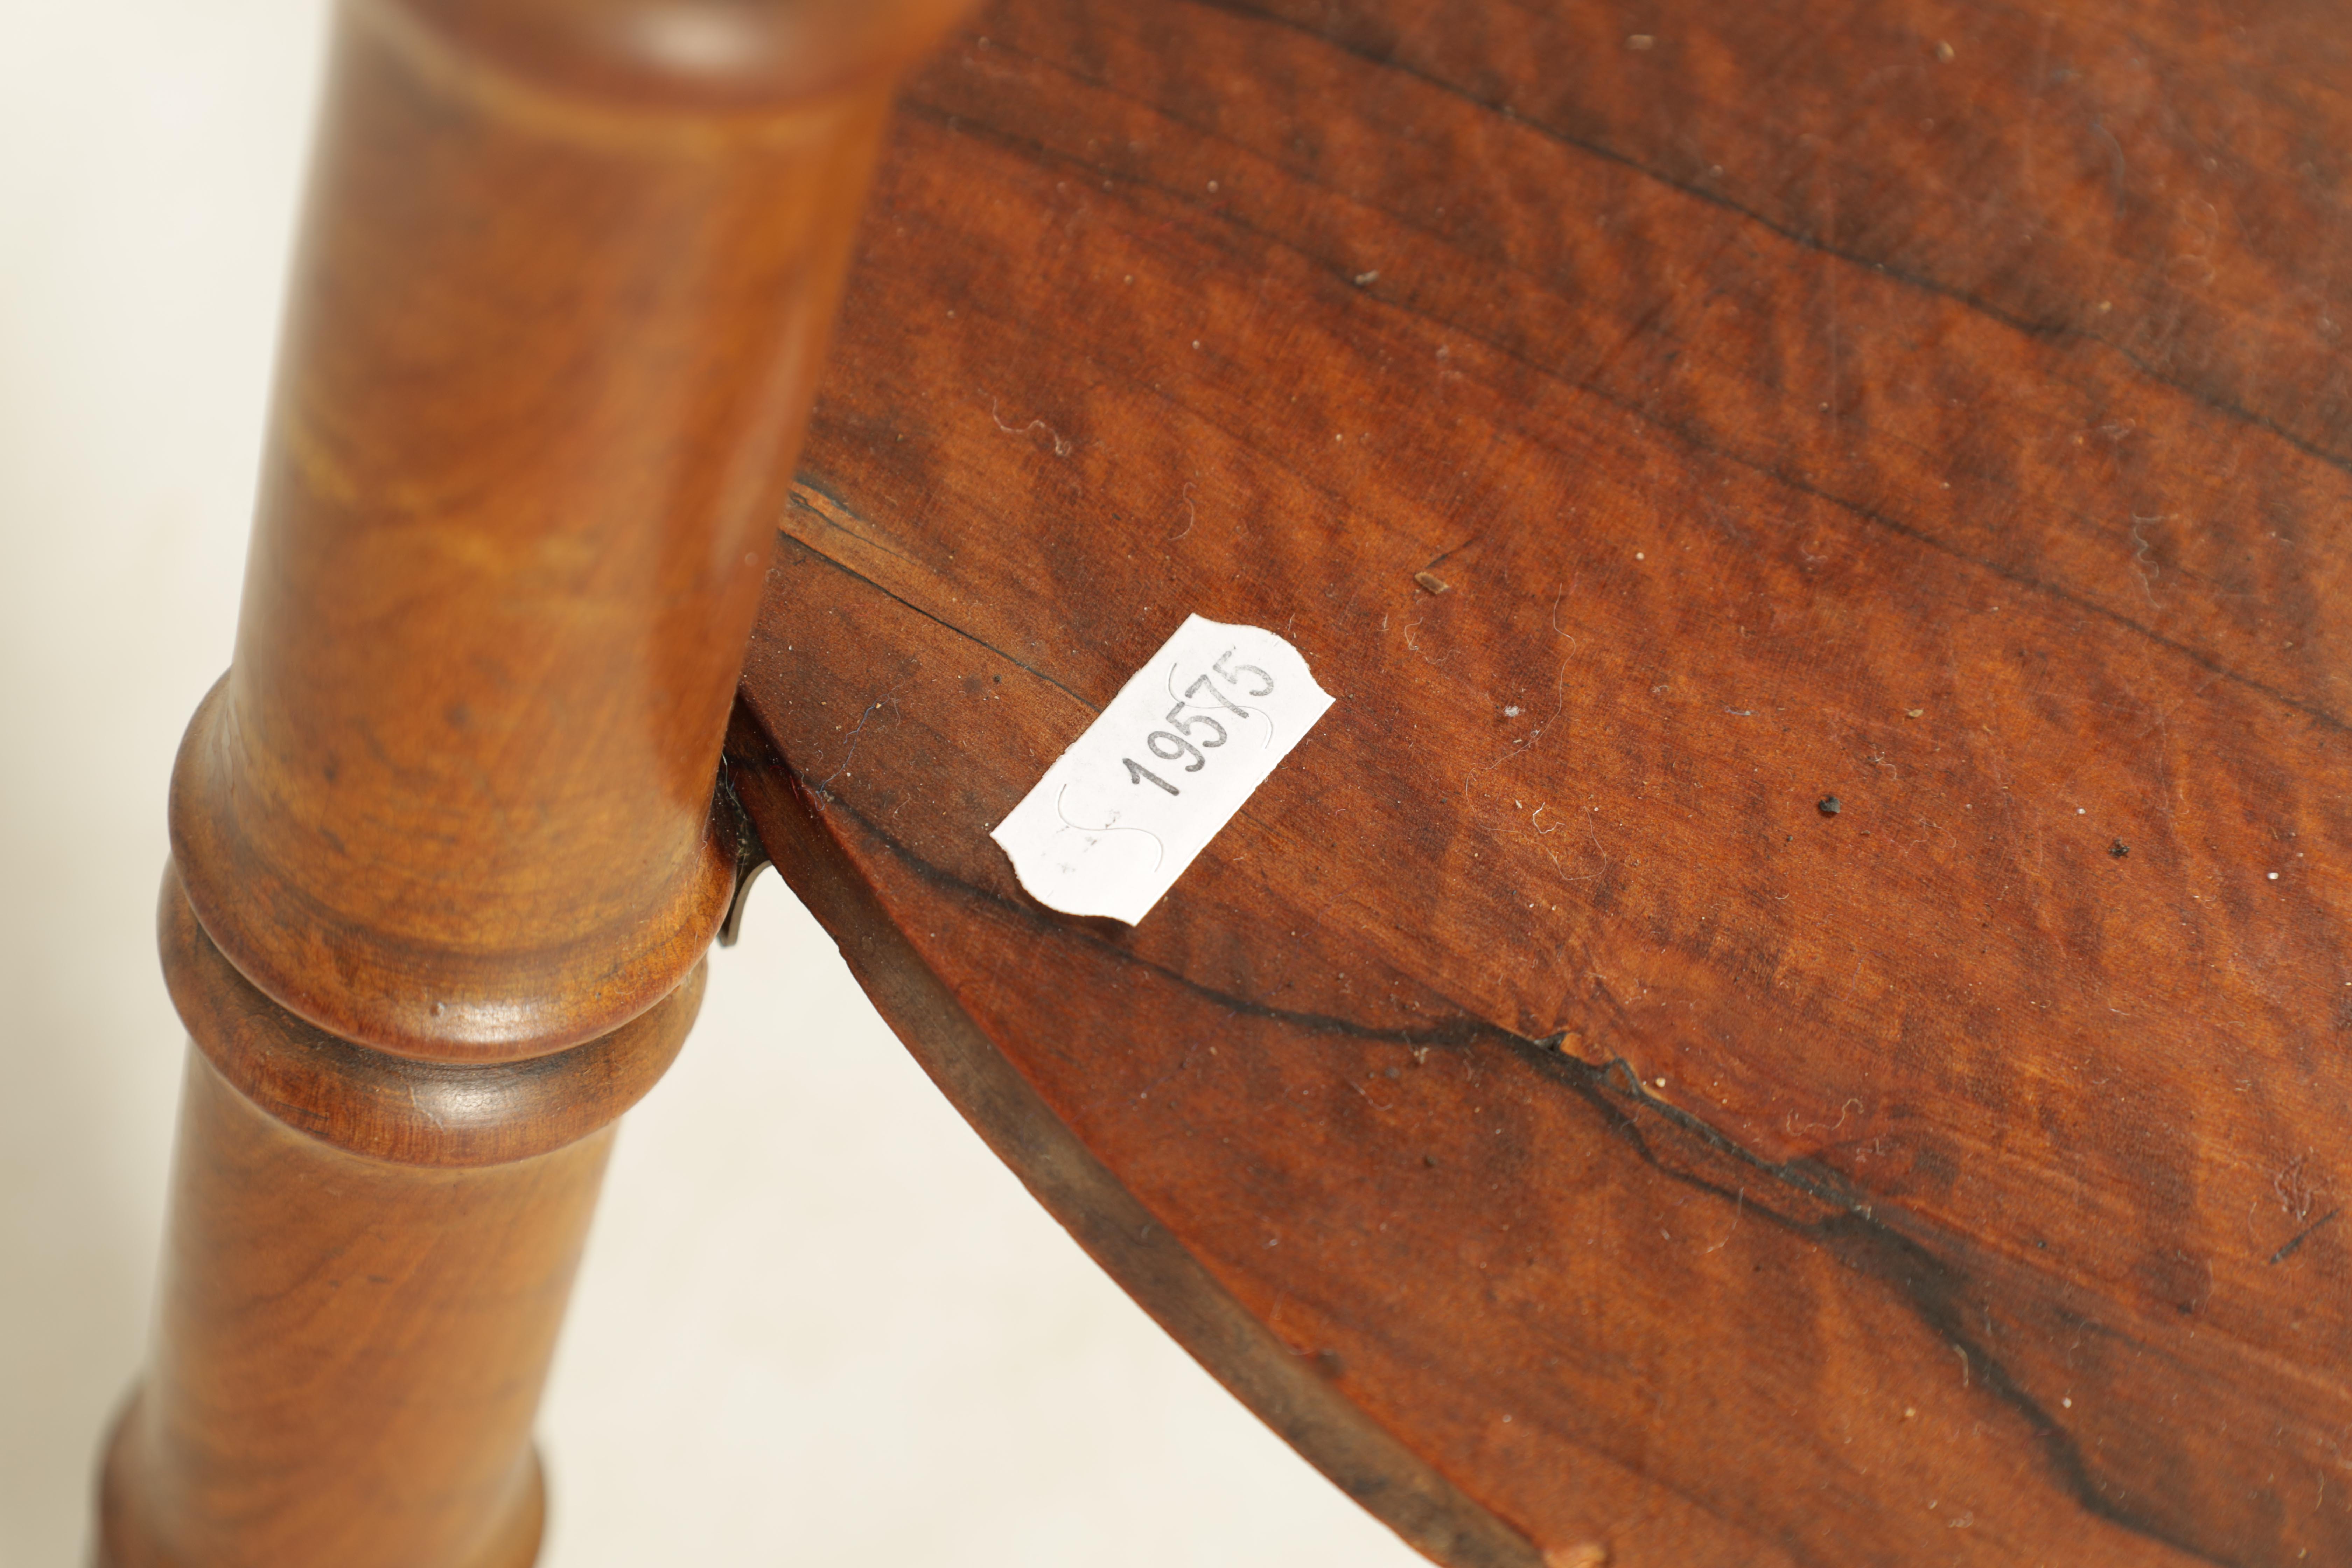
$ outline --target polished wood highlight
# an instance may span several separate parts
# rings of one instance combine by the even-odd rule
[[[912,86],[862,233],[843,330],[773,556],[734,748],[758,829],[950,1098],[1194,1353],[1424,1550],[1472,1563],[1503,1533],[1552,1564],[2283,1564],[2352,1561],[2352,1487],[2340,1484],[2352,1360],[2352,414],[2343,348],[2352,35],[2309,3],[2221,13],[2170,0],[2060,8],[1157,4],[1002,0]],[[1025,900],[987,833],[1187,612],[1272,627],[1297,643],[1339,704],[1139,927],[1066,920]],[[1274,1359],[1324,1380],[1326,1424],[1285,1425]],[[1378,1486],[1384,1439],[1444,1484]],[[1202,1328],[1205,1289],[1263,1331]],[[1055,1174],[1082,1158],[1108,1196]]]
[[[699,1005],[705,972],[700,964],[660,1003],[609,1035],[570,1049],[513,1064],[448,1064],[392,1055],[361,1047],[293,1016],[264,996],[229,964],[195,921],[173,867],[167,867],[158,920],[165,980],[194,1047],[229,1087],[278,1121],[351,1152],[397,1163],[446,1166],[486,1166],[547,1153],[606,1127],[653,1087],[678,1053]]]
[[[711,805],[730,696],[873,150],[906,39],[769,37],[771,8],[637,5],[457,6],[352,0],[340,15],[233,668],[191,726],[172,796],[173,849],[196,914],[221,950],[267,994],[323,1028],[385,1051],[447,1060],[519,1060],[601,1036],[665,995],[700,958],[731,893],[736,846]],[[783,11],[823,35],[829,7]]]
[[[433,1564],[522,1568],[536,1556],[542,1489],[530,1431],[614,1132],[610,1125],[548,1153],[489,1165],[415,1168],[354,1155],[292,1129],[231,1089],[201,1049],[190,1049],[178,1138],[155,1355],[109,1447],[101,1505],[105,1568],[178,1568],[184,1564],[334,1564],[370,1568]]]
[[[673,1059],[700,999],[703,956],[736,888],[742,830],[718,772],[736,678],[877,144],[898,74],[949,20],[953,0],[711,6],[694,0],[345,0],[339,9],[233,665],[194,719],[173,774],[162,930],[167,979],[192,1038],[152,1358],[106,1458],[98,1556],[110,1568],[520,1568],[535,1557],[545,1500],[530,1429],[616,1120]]]
[[[1041,1201],[1112,1276],[1131,1290],[1174,1337],[1205,1357],[1232,1390],[1285,1439],[1309,1456],[1337,1485],[1439,1561],[1486,1568],[1538,1568],[1528,1542],[1474,1505],[1428,1463],[1362,1415],[1334,1390],[1323,1363],[1297,1356],[1267,1325],[1254,1319],[1064,1124],[970,1017],[899,931],[854,865],[829,844],[817,800],[772,752],[749,715],[739,718],[730,744],[730,781],[769,829],[784,879],[824,921],[856,977],[928,1072]]]

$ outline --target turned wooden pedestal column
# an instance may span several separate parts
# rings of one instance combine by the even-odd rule
[[[940,0],[879,5],[351,0],[341,12],[233,667],[195,716],[174,775],[162,923],[166,975],[192,1037],[153,1358],[107,1454],[99,1556],[107,1564],[469,1568],[531,1560],[542,1502],[529,1431],[617,1115],[659,1077],[694,1016],[703,955],[734,888],[739,842],[717,771],[730,702],[866,180],[896,75],[958,7]]]

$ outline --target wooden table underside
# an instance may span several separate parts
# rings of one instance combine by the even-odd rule
[[[2352,1562],[2347,1122],[2352,837],[2352,416],[2347,416],[2352,36],[2325,5],[2088,4],[2046,12],[1958,5],[1270,5],[1016,1],[994,6],[912,87],[880,180],[744,684],[733,773],[764,839],[941,1086],[1123,1283],[1286,1435],[1433,1555],[1475,1563],[2114,1563]],[[1066,919],[1026,900],[987,833],[1188,611],[1283,632],[1339,704],[1139,928]]]

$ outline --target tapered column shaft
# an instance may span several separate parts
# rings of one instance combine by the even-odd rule
[[[715,780],[738,668],[892,87],[961,0],[342,0],[294,283],[233,666],[194,717],[174,775],[162,920],[166,973],[192,1038],[152,1358],[107,1456],[99,1556],[112,1568],[518,1568],[535,1553],[541,1492],[529,1432],[616,1117],[659,1076],[693,1016],[703,954],[730,895],[740,846]]]
[[[654,1003],[697,963],[729,897],[735,847],[709,826],[713,781],[738,668],[896,70],[918,42],[902,26],[934,0],[866,7],[719,0],[347,0],[340,13],[270,428],[233,668],[192,726],[173,782],[173,851],[201,922],[232,963],[283,1006],[344,1037],[392,1052],[451,1060],[520,1059],[595,1037]]]
[[[654,1008],[604,1038],[526,1063],[451,1066],[392,1056],[352,1044],[294,1017],[245,981],[196,923],[175,874],[166,875],[159,917],[166,977],[191,1035],[152,1363],[108,1452],[101,1513],[103,1561],[111,1568],[207,1564],[517,1567],[535,1552],[541,1500],[530,1429],[618,1114],[656,1082],[681,1044],[700,995],[700,969]]]

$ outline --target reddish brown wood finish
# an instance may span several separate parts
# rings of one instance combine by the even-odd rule
[[[172,797],[174,853],[205,929],[259,988],[319,1026],[387,1051],[453,1060],[527,1058],[603,1034],[653,1004],[698,962],[733,884],[734,841],[709,816],[728,701],[865,180],[905,40],[884,51],[767,37],[758,9],[658,5],[451,6],[352,0],[339,28],[234,667],[190,730]]]
[[[733,890],[741,834],[716,778],[732,690],[864,188],[898,72],[945,22],[953,0],[736,6],[674,0],[345,0],[340,16],[233,668],[196,714],[174,774],[163,925],[166,975],[193,1039],[152,1363],[108,1452],[99,1556],[115,1568],[520,1568],[536,1553],[542,1500],[529,1430],[615,1120],[674,1058],[700,995],[700,960]]]
[[[101,1489],[101,1561],[110,1568],[239,1563],[521,1568],[536,1556],[544,1494],[529,1432],[617,1119],[674,1058],[700,1000],[702,970],[614,1036],[524,1064],[454,1067],[380,1054],[326,1035],[277,1006],[236,973],[197,925],[173,874],[166,874],[160,918],[166,978],[191,1034],[153,1363],[110,1441]]]
[[[1445,1559],[1663,1565],[2352,1562],[2352,386],[2343,354],[2352,41],[2332,7],[2125,0],[2041,12],[1934,5],[1271,6],[1004,0],[915,86],[883,173],[746,674],[739,780],[759,828],[947,1090],[1148,1307],[1356,1492]],[[1025,900],[987,832],[1188,610],[1285,632],[1339,703],[1153,914],[1134,930],[1056,917]],[[1100,1200],[1049,1173],[1077,1161],[1144,1216],[1160,1262],[1139,1262]],[[1339,1414],[1305,1434],[1284,1412],[1278,1358],[1327,1378]],[[1262,1333],[1205,1331],[1175,1258]],[[1440,1479],[1382,1489],[1385,1440]]]

